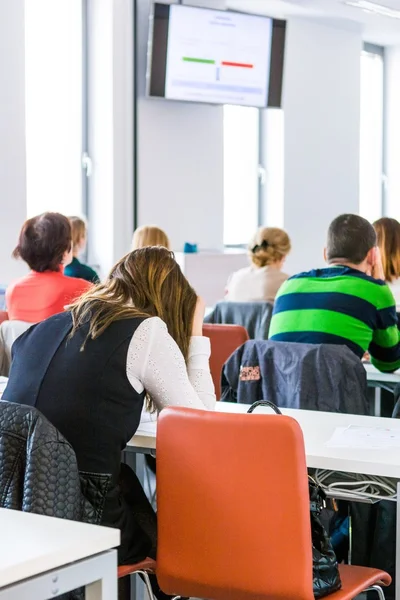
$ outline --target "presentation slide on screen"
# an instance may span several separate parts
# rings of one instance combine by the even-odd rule
[[[171,5],[169,20],[166,74],[165,97],[170,99],[227,104],[238,104],[250,106],[265,107],[267,103],[272,35],[272,19],[235,13]]]

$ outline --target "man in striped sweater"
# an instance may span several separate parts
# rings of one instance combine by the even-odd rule
[[[377,247],[375,230],[369,222],[357,215],[346,214],[336,218],[329,227],[325,257],[329,267],[299,274],[289,279],[282,285],[276,298],[270,332],[270,339],[277,341],[345,345],[361,358],[368,350],[372,362],[379,370],[389,372],[400,368],[400,335],[397,325],[396,305],[391,291],[385,283],[380,255]]]

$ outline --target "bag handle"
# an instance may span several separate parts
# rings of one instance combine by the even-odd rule
[[[282,415],[282,413],[277,406],[273,403],[269,401],[265,400],[261,400],[256,402],[251,405],[247,412],[248,414],[253,413],[254,410],[259,407],[262,406],[268,407],[272,409],[276,414],[281,415]]]

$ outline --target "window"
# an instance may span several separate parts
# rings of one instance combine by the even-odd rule
[[[224,113],[224,245],[230,246],[246,245],[257,228],[259,219],[259,109],[237,106],[224,106]]]
[[[83,75],[84,43],[83,35],[84,23],[83,14],[84,0],[26,0],[25,19],[26,138],[27,164],[27,212],[30,216],[49,210],[68,214],[82,213],[85,203],[82,170],[82,147],[84,118],[83,111],[84,102]]]
[[[360,214],[372,222],[382,216],[383,202],[383,161],[384,95],[384,52],[382,48],[366,45],[361,57],[361,98],[360,123]]]

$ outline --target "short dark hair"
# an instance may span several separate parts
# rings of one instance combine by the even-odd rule
[[[27,220],[22,227],[19,237],[18,244],[14,250],[13,255],[14,258],[20,258],[26,262],[32,270],[37,272],[52,271],[58,271],[62,262],[65,253],[71,249],[71,226],[68,218],[58,213],[47,212]]]
[[[359,264],[364,261],[368,253],[377,243],[377,239],[375,231],[372,225],[365,218],[352,214],[343,214],[334,219],[331,224],[328,231],[327,248],[327,260],[330,262],[336,259],[342,259],[354,264]]]

